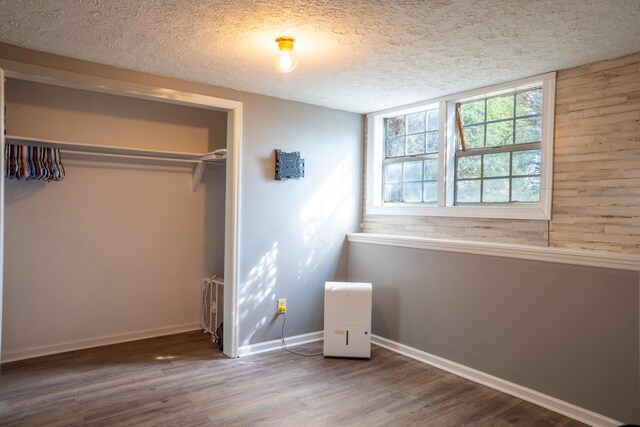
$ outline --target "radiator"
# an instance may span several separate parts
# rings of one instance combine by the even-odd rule
[[[217,335],[217,331],[223,320],[224,292],[224,278],[213,276],[208,278],[203,279],[202,284],[201,317],[201,325],[204,331],[210,333],[214,343],[218,343],[221,338]]]

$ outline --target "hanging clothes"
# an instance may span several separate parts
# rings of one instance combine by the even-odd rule
[[[60,181],[64,179],[65,173],[59,149],[51,147],[40,147],[14,144],[6,143],[4,153],[4,177],[12,179],[43,180],[48,182],[55,181]]]

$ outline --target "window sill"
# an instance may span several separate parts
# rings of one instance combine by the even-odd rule
[[[449,240],[397,235],[390,235],[367,233],[348,233],[347,238],[350,243],[358,243],[407,248],[462,253],[511,258],[594,267],[631,271],[640,271],[640,256],[630,254],[567,249],[562,248],[530,246],[526,245],[471,241]]]

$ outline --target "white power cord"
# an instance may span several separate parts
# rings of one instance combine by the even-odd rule
[[[291,350],[286,347],[285,338],[285,327],[287,316],[285,310],[284,314],[284,317],[282,325],[282,333],[281,331],[282,340],[281,338],[282,348],[287,352],[301,356],[307,357],[322,356],[323,354],[322,352],[318,353],[311,353],[309,354],[301,353]]]

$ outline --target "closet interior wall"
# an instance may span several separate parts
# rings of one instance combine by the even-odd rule
[[[199,328],[199,284],[204,276],[223,275],[224,254],[225,166],[209,165],[195,192],[190,191],[193,165],[135,160],[100,159],[86,155],[62,155],[67,177],[61,182],[20,181],[6,180],[3,340],[3,362],[76,348]],[[226,147],[227,113],[10,79],[5,82],[7,134],[88,144],[171,151],[202,153]]]

